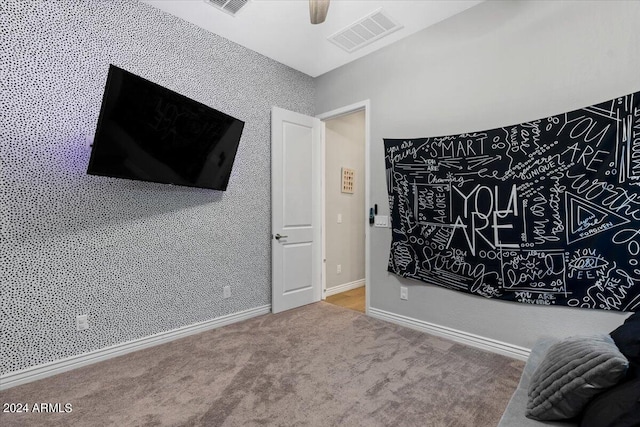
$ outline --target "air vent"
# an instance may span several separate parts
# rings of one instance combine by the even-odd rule
[[[396,31],[404,27],[396,23],[396,22],[380,9],[379,9],[329,37],[329,40],[346,51],[350,53],[355,51]]]
[[[234,16],[251,0],[203,0],[208,4],[216,8],[217,9],[227,13]]]

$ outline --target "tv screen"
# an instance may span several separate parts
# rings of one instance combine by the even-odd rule
[[[222,190],[226,190],[243,128],[244,122],[115,66],[110,65],[87,174]]]

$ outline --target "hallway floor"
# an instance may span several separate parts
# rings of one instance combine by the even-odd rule
[[[325,301],[332,304],[357,311],[364,313],[365,311],[365,287],[363,286],[358,288],[347,291],[333,295],[327,297]]]

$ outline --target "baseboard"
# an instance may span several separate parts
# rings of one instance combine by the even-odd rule
[[[365,279],[362,279],[354,281],[325,289],[325,297],[348,291],[354,289],[365,286]]]
[[[510,344],[462,331],[401,315],[370,307],[368,313],[369,316],[413,329],[449,339],[456,342],[500,354],[524,361],[528,359],[531,350],[526,348]]]
[[[160,333],[139,339],[107,347],[101,349],[55,361],[18,371],[8,373],[0,376],[0,391],[19,385],[41,379],[84,366],[171,341],[208,330],[239,322],[261,315],[270,313],[271,305],[262,306],[191,325]]]

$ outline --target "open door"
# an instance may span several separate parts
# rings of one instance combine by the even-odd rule
[[[323,135],[324,125],[319,119],[275,107],[272,107],[272,116],[271,176],[272,184],[271,202],[272,206],[272,312],[275,313],[319,301],[321,297],[321,210],[321,143]]]

